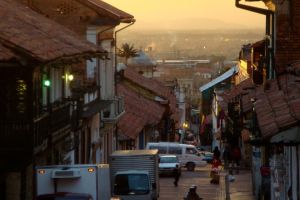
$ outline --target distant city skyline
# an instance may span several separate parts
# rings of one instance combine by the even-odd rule
[[[235,0],[217,0],[215,1],[209,0],[137,0],[103,0],[106,2],[120,9],[133,15],[137,21],[130,29],[183,29],[181,30],[190,29],[244,29],[263,28],[265,25],[265,16],[235,7]],[[254,3],[255,2],[248,3],[244,1],[240,3],[266,8],[262,2]]]

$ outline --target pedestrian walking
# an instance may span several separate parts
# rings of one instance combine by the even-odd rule
[[[178,168],[174,168],[173,172],[174,180],[174,186],[177,187],[178,185],[179,178],[180,176],[179,169]]]
[[[230,155],[230,149],[228,145],[226,145],[224,150],[223,153],[222,158],[223,156],[224,164],[224,168],[227,169],[229,165],[229,161],[231,160]]]
[[[239,173],[239,169],[241,157],[241,151],[239,147],[237,146],[236,146],[232,149],[231,154],[232,160],[234,165],[235,164],[236,171],[237,175]]]
[[[220,153],[221,155],[220,151],[217,146],[214,148],[213,155],[214,157],[218,159],[220,158]]]
[[[212,161],[212,167],[210,175],[212,179],[211,179],[210,183],[217,184],[219,184],[220,174],[219,175],[220,171],[220,168],[219,168],[222,164],[221,160],[219,158],[215,157],[214,157]]]

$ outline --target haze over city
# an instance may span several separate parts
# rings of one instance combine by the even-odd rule
[[[162,29],[167,30],[207,29],[242,29],[263,28],[265,25],[265,16],[256,13],[250,12],[236,8],[234,0],[220,0],[216,1],[202,0],[146,0],[105,0],[105,2],[117,7],[122,8],[122,10],[133,15],[137,21],[130,29],[135,30],[135,29],[144,30],[158,30]],[[250,4],[264,8],[263,2],[255,3]],[[242,1],[245,5],[247,2]]]

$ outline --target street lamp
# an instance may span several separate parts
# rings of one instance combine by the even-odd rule
[[[186,129],[188,128],[188,123],[186,122],[183,123],[183,128]]]
[[[185,122],[182,124],[182,128],[183,128],[180,140],[180,143],[183,143],[185,136],[186,130],[188,129],[189,125],[187,122]]]

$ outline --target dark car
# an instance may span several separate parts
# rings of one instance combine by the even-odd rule
[[[213,155],[214,156],[212,152],[204,151],[200,151],[200,154],[204,156],[204,159],[202,159],[208,162],[206,163],[211,163],[213,159]]]

